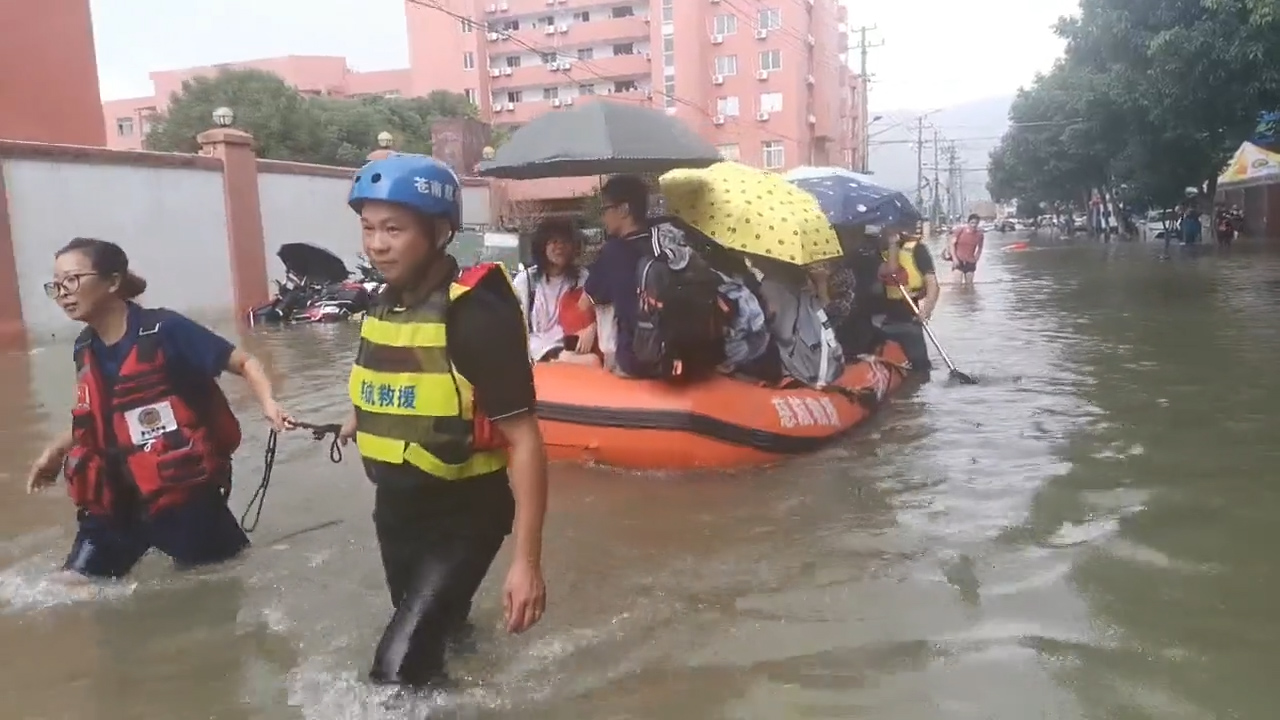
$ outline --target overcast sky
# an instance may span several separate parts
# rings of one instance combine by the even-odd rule
[[[407,66],[403,0],[92,0],[103,99],[150,95],[148,72],[292,54],[343,55],[356,70],[390,69]],[[885,44],[870,51],[869,68],[874,76],[870,103],[875,109],[933,108],[1012,92],[1052,64],[1062,47],[1049,28],[1058,16],[1074,11],[1075,0],[866,0],[848,3],[851,26],[877,25],[868,42]],[[766,0],[739,0],[747,6],[763,6]],[[768,0],[785,6],[802,0]],[[856,67],[856,51],[849,56]]]

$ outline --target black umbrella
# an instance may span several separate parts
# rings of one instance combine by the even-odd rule
[[[479,175],[509,179],[531,179],[622,174],[662,173],[672,169],[707,167],[721,160],[715,146],[700,137],[686,124],[662,111],[631,103],[602,100],[568,110],[546,112],[517,130],[498,150],[495,159],[480,163]]]
[[[350,273],[344,262],[337,256],[326,249],[307,243],[286,243],[279,248],[277,255],[288,271],[299,278],[309,282],[325,284],[342,281],[349,277]]]

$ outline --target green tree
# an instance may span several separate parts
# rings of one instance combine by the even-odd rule
[[[439,90],[422,98],[372,98],[350,99],[304,97],[275,74],[254,70],[225,70],[215,76],[197,78],[184,83],[181,92],[173,94],[166,112],[154,118],[145,145],[152,150],[192,153],[198,149],[197,135],[210,127],[213,110],[223,105],[235,110],[235,125],[254,135],[259,157],[357,168],[377,145],[377,136],[384,130],[393,134],[397,151],[430,154],[432,123],[446,117],[475,117],[476,109],[463,95]]]
[[[317,162],[321,157],[318,153],[325,144],[326,135],[322,116],[317,107],[272,73],[255,70],[225,70],[212,77],[198,77],[184,82],[181,91],[173,94],[166,111],[152,118],[151,127],[145,141],[147,149],[175,152],[195,152],[200,149],[195,136],[211,127],[213,110],[225,106],[235,110],[235,126],[253,134],[260,157]]]
[[[1059,120],[1061,124],[1041,126],[1054,130],[1023,134],[1016,125],[991,155],[991,192],[1004,197],[1037,196],[1044,200],[1064,199],[1089,188],[1125,188],[1124,196],[1167,208],[1181,199],[1185,186],[1204,187],[1212,195],[1217,175],[1237,144],[1249,136],[1260,110],[1280,108],[1280,19],[1275,0],[1082,0],[1078,15],[1060,20],[1056,32],[1067,41],[1065,56],[1055,68],[1022,93],[1010,114],[1015,124],[1024,116]]]

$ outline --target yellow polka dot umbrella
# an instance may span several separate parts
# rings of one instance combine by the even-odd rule
[[[734,162],[721,162],[704,169],[676,169],[663,174],[659,180],[667,211],[702,232],[725,248],[801,266],[840,256],[842,252],[835,233],[814,196],[790,183],[781,175],[759,170]]]

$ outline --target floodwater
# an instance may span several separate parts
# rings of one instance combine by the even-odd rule
[[[1272,409],[1279,398],[1280,261],[1246,249],[1159,261],[1156,245],[1034,242],[1030,251],[1001,252],[999,235],[974,290],[947,289],[935,326],[962,369],[981,378],[976,388],[936,381],[892,403],[872,425],[826,452],[769,469],[736,474],[652,475],[556,466],[546,548],[549,612],[540,627],[515,639],[498,630],[500,569],[491,574],[477,605],[478,646],[453,661],[461,689],[409,708],[361,681],[388,610],[369,517],[372,493],[353,458],[332,466],[324,446],[294,435],[281,440],[275,479],[252,553],[228,566],[176,575],[162,557],[148,557],[131,581],[74,594],[41,580],[58,565],[72,535],[71,510],[62,494],[23,496],[22,472],[65,409],[20,402],[32,376],[25,357],[5,360],[0,556],[0,693],[6,717],[54,720],[466,717],[567,718],[892,718],[896,720],[1076,718],[1275,718],[1280,575],[1271,554],[1280,540],[1280,490],[1272,481],[1280,456]],[[263,332],[247,340],[278,375],[283,402],[300,417],[321,423],[340,419],[353,328],[300,328]],[[261,468],[264,430],[253,436],[238,465],[237,510],[247,501]],[[71,382],[66,346],[37,353],[34,362],[68,365],[51,383]],[[233,387],[245,418],[253,412],[243,392]]]

